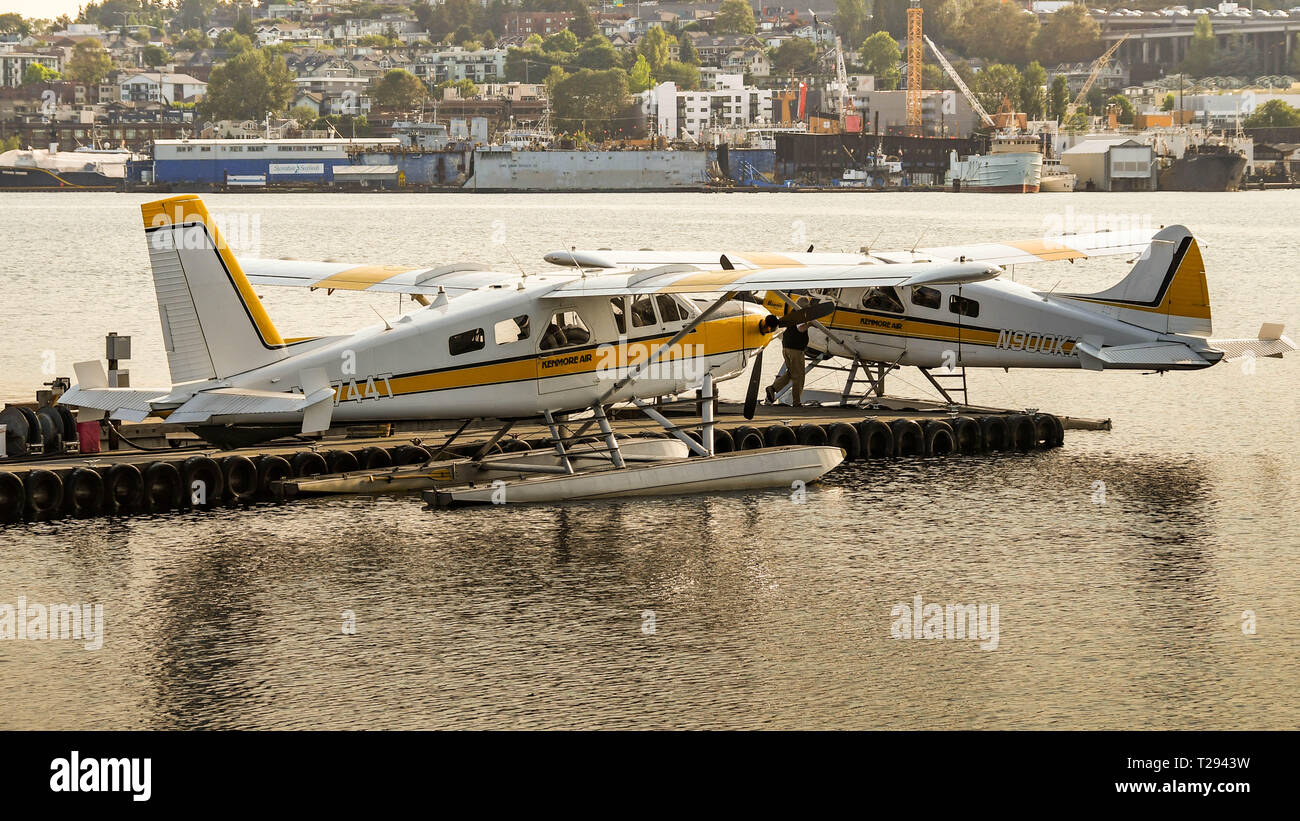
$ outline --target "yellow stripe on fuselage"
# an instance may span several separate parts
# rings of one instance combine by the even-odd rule
[[[269,346],[282,346],[284,342],[279,332],[274,326],[244,273],[219,232],[202,201],[195,195],[180,195],[142,204],[141,209],[144,224],[146,229],[164,226],[175,226],[198,222],[203,224],[251,317],[264,343]]]
[[[432,373],[397,376],[390,379],[391,396],[397,396],[457,388],[486,387],[505,383],[564,376],[630,367],[641,363],[672,338],[670,334],[623,343],[609,343],[595,347],[584,346],[516,360],[480,363]],[[755,349],[770,340],[770,335],[758,331],[758,315],[723,317],[701,323],[700,333],[688,335],[659,359],[664,362],[725,354],[740,349]]]

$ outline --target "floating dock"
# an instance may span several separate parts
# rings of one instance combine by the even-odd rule
[[[453,422],[399,423],[380,436],[379,426],[331,430],[319,437],[285,439],[239,450],[222,450],[197,439],[181,426],[148,421],[120,426],[121,436],[147,449],[135,449],[123,441],[117,449],[91,454],[54,452],[0,459],[0,525],[70,517],[127,516],[284,501],[298,495],[298,485],[318,484],[324,476],[370,477],[404,466],[469,464],[498,427],[492,421],[467,428],[447,447],[443,445],[459,426]],[[888,398],[863,407],[760,405],[752,421],[743,418],[740,404],[718,403],[714,449],[720,453],[793,445],[827,445],[845,450],[845,461],[976,455],[994,452],[1022,452],[1061,446],[1066,430],[1109,430],[1109,421],[977,406],[953,406],[925,400]],[[548,429],[539,423],[521,423],[487,451],[491,454],[554,450]],[[614,409],[610,415],[619,437],[665,437],[663,430],[634,409]],[[664,406],[663,411],[687,435],[698,439],[701,422],[695,402]],[[431,486],[427,483],[382,490],[417,490]],[[578,429],[581,418],[565,425]]]

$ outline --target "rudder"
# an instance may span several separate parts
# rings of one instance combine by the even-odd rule
[[[201,200],[195,195],[181,195],[141,205],[165,346],[173,383],[228,377],[285,358],[286,346]]]
[[[1211,312],[1203,258],[1196,240],[1185,227],[1175,224],[1159,231],[1128,275],[1112,288],[1093,294],[1062,294],[1058,295],[1086,304],[1090,308],[1129,323],[1161,333],[1179,333],[1205,336],[1212,333]]]

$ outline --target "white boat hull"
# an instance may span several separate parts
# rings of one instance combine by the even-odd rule
[[[968,156],[965,160],[952,161],[950,171],[951,179],[960,191],[980,193],[1037,193],[1040,189],[1042,161],[1042,155],[1035,152],[1011,152]]]
[[[844,460],[843,449],[826,446],[788,446],[735,452],[706,458],[690,458],[564,475],[541,476],[477,485],[424,491],[423,496],[430,505],[439,507],[467,504],[499,504],[536,503],[640,496],[719,492],[777,487],[792,488],[796,484],[816,481]]]

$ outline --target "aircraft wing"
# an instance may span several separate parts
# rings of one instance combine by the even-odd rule
[[[969,283],[995,278],[1002,270],[996,266],[982,263],[943,262],[888,265],[835,265],[757,269],[753,270],[726,269],[704,270],[694,266],[674,265],[649,270],[607,274],[573,279],[557,286],[546,294],[547,299],[576,296],[615,296],[627,294],[662,293],[697,294],[736,291],[796,290],[800,289]]]
[[[940,261],[983,262],[998,265],[1024,264],[1036,262],[1079,259],[1112,255],[1136,255],[1147,248],[1155,234],[1154,230],[1136,229],[1123,231],[1106,231],[1083,234],[1047,234],[1040,238],[1002,243],[979,243],[921,248],[910,251],[873,251],[870,256],[859,253],[803,252],[777,253],[747,252],[726,252],[715,250],[662,251],[615,249],[584,250],[574,249],[549,252],[543,258],[552,264],[570,267],[614,269],[679,264],[718,268],[720,257],[724,255],[737,268],[759,268],[857,264],[873,260],[886,263],[936,262]]]
[[[851,265],[867,261],[867,256],[856,253],[804,252],[782,253],[744,252],[727,252],[716,250],[675,251],[627,250],[604,249],[596,250],[573,250],[556,251],[545,254],[544,259],[551,264],[569,267],[616,269],[678,264],[717,268],[720,264],[720,258],[725,255],[736,268],[754,269],[766,267],[789,267],[801,265]]]
[[[1003,243],[989,243],[921,248],[912,253],[902,252],[896,261],[943,260],[982,262],[1004,266],[1049,261],[1083,259],[1101,256],[1121,255],[1128,256],[1139,254],[1148,248],[1156,232],[1152,230],[1136,229],[1123,231],[1107,231],[1085,234],[1046,235],[1042,238]],[[891,258],[895,254],[881,253],[880,258]]]
[[[441,287],[450,298],[518,275],[494,271],[488,267],[473,263],[455,263],[441,266],[421,268],[387,265],[278,259],[241,258],[238,263],[250,282],[256,285],[303,287],[317,289],[419,294],[436,294]]]

